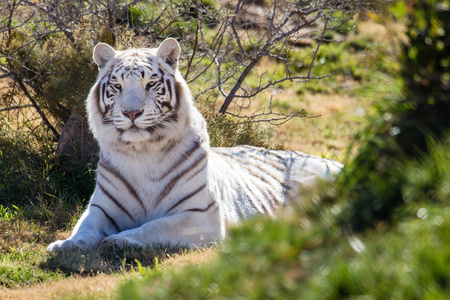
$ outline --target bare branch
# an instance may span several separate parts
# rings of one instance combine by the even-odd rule
[[[231,103],[236,94],[236,93],[240,88],[245,79],[253,68],[255,67],[258,62],[258,60],[254,59],[256,60],[253,60],[247,65],[234,86],[228,95],[227,95],[225,100],[219,111],[219,113],[220,113],[224,114]]]
[[[33,105],[20,105],[16,106],[13,106],[5,108],[1,108],[0,111],[0,112],[13,110],[25,108],[33,107]]]
[[[47,127],[49,128],[54,135],[57,141],[59,139],[59,135],[58,131],[54,128],[47,118],[44,113],[39,106],[36,101],[30,94],[25,86],[20,79],[21,78],[16,78],[16,81],[19,85],[22,91],[32,104],[32,105],[38,113]]]
[[[187,77],[188,76],[193,59],[194,59],[198,43],[198,38],[199,30],[201,19],[199,19],[198,6],[198,0],[195,0],[196,19],[196,31],[194,41],[193,51],[191,57],[188,61],[187,69],[185,73],[184,77],[185,81]]]
[[[278,80],[272,81],[263,86],[261,85],[258,87],[254,93],[246,95],[239,95],[237,94],[233,97],[238,98],[252,98],[254,97],[261,92],[271,87],[277,86],[279,84],[286,81],[295,81],[293,80],[300,81],[306,81],[304,82],[311,80],[320,80],[331,77],[336,73],[336,69],[333,73],[317,77],[309,76],[292,76],[283,78]]]
[[[321,38],[320,38],[313,56],[308,72],[308,77],[312,76],[311,75],[312,68],[314,64],[314,62],[316,58],[317,54],[322,43],[327,29],[328,19],[326,19],[324,23],[324,27],[322,33]]]

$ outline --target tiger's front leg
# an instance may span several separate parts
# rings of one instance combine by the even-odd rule
[[[224,229],[217,210],[214,212],[192,211],[186,211],[154,220],[144,224],[139,227],[121,232],[101,239],[98,245],[105,246],[115,246],[122,248],[127,245],[140,247],[157,245],[172,246],[185,246],[189,247],[206,246],[214,242],[221,240],[224,236]]]
[[[52,243],[46,249],[53,252],[60,251],[86,250],[95,246],[100,239],[107,235],[117,233],[110,221],[102,210],[100,206],[90,205],[78,221],[70,237],[65,240],[59,240]]]

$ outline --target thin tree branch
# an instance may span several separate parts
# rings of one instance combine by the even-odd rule
[[[219,111],[219,113],[224,114],[231,103],[231,102],[235,96],[236,93],[239,89],[247,76],[250,72],[256,65],[259,62],[256,58],[249,63],[241,74],[236,83],[228,95],[227,95],[225,100]]]
[[[1,108],[0,111],[0,112],[13,110],[25,108],[32,107],[34,106],[29,104],[27,105],[21,105],[13,106],[5,108]]]
[[[324,38],[325,33],[327,29],[327,27],[328,19],[326,19],[322,33],[321,37],[318,43],[312,59],[311,63],[309,67],[308,73],[308,77],[311,76],[311,73],[313,65],[320,47]]]
[[[57,140],[59,139],[59,134],[56,130],[51,124],[39,106],[36,101],[29,93],[27,89],[20,79],[15,74],[15,80],[19,85],[21,89],[24,93],[27,98],[29,99],[32,104],[32,105],[38,113],[42,119],[44,123],[51,131],[54,135]]]
[[[195,56],[196,51],[198,42],[199,27],[199,22],[203,22],[200,20],[199,21],[198,6],[198,0],[195,0],[196,11],[196,30],[194,44],[193,48],[193,52],[188,62],[186,73],[185,73],[184,77],[185,81],[189,73],[192,62]]]

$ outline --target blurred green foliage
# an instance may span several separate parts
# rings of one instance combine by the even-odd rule
[[[361,135],[363,147],[355,159],[348,164],[340,181],[341,193],[349,200],[347,209],[342,215],[342,224],[350,223],[353,230],[361,231],[369,227],[376,226],[377,222],[391,222],[398,208],[409,200],[402,190],[408,175],[405,171],[405,164],[429,154],[429,147],[444,136],[450,130],[450,110],[449,75],[449,67],[441,62],[450,59],[450,47],[444,48],[437,45],[442,42],[450,46],[450,38],[442,33],[450,29],[450,14],[449,1],[407,1],[408,14],[407,19],[408,28],[407,33],[408,41],[404,46],[402,58],[402,70],[399,77],[403,87],[403,96],[390,100],[379,106],[379,113],[372,120],[370,125]],[[417,55],[410,55],[413,51]]]
[[[427,134],[431,134],[438,138],[445,134],[450,126],[450,17],[450,1],[421,1],[417,0],[407,2],[408,18],[409,23],[407,34],[409,42],[405,47],[402,59],[403,65],[401,77],[403,81],[405,95],[404,100],[397,105],[402,109],[398,114],[398,122],[402,131],[398,136],[397,141],[409,153],[419,150],[426,150]]]

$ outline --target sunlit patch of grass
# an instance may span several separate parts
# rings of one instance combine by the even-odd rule
[[[58,271],[52,272],[47,272],[39,267],[40,262],[44,260],[46,256],[43,245],[49,241],[54,239],[59,235],[49,231],[47,227],[24,220],[20,213],[15,212],[0,206],[0,208],[3,212],[0,221],[0,286],[9,287],[25,286],[56,278],[60,276]],[[19,210],[15,207],[14,210]]]
[[[36,262],[43,258],[43,254],[41,253],[26,252],[26,254],[21,254],[22,258],[15,255],[15,258],[11,258],[11,254],[2,255],[0,266],[0,286],[8,288],[26,286],[57,278],[61,278],[61,275],[56,272],[47,272],[37,267]]]
[[[313,118],[298,118],[277,127],[277,134],[274,139],[288,148],[343,161],[345,156],[345,152],[349,144],[357,132],[365,126],[367,121],[366,117],[374,112],[371,107],[372,101],[369,99],[364,100],[354,97],[335,95],[324,95],[320,94],[312,95],[306,95],[300,100],[295,100],[295,95],[287,93],[282,96],[283,101],[287,102],[291,101],[291,110],[296,110],[305,109],[308,116],[318,116]]]
[[[36,300],[59,299],[104,299],[113,297],[115,293],[114,291],[117,287],[120,281],[124,280],[123,274],[99,274],[95,276],[88,276],[84,277],[78,276],[67,277],[59,279],[45,281],[40,283],[24,287],[17,288],[3,289],[0,286],[0,293],[3,299],[13,300],[18,299],[32,299]]]

